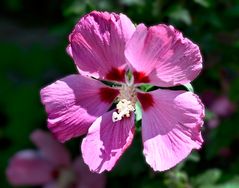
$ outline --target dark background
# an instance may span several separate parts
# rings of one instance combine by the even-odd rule
[[[174,169],[164,173],[154,173],[146,163],[142,154],[142,145],[139,131],[132,145],[112,171],[107,174],[107,187],[127,187],[152,188],[156,187],[183,188],[239,188],[239,113],[237,109],[239,100],[239,0],[179,0],[175,1],[159,0],[118,0],[114,1],[106,0],[43,0],[39,1],[27,0],[0,0],[0,6],[0,146],[0,187],[5,188],[12,187],[6,182],[5,169],[11,156],[18,151],[28,148],[34,148],[29,139],[30,133],[37,128],[46,129],[46,115],[39,99],[39,91],[43,86],[69,74],[76,73],[75,65],[65,52],[69,35],[77,20],[83,15],[93,10],[101,10],[121,12],[127,15],[137,24],[143,22],[147,25],[162,23],[171,24],[183,32],[185,36],[199,45],[203,56],[204,68],[201,74],[192,84],[196,93],[201,96],[207,108],[206,121],[203,131],[203,135],[205,142],[202,149],[198,152],[194,151],[187,160],[179,165]],[[79,152],[79,145],[81,138],[70,141],[66,145],[75,157]],[[213,104],[217,104],[217,108],[212,108]],[[220,104],[220,99],[225,100]]]

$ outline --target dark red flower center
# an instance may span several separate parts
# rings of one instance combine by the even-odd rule
[[[119,91],[115,89],[111,88],[104,87],[106,88],[100,88],[99,94],[101,99],[103,102],[112,103],[115,98],[116,98],[119,93]]]
[[[106,79],[109,80],[117,81],[122,82],[126,81],[125,80],[125,69],[116,68],[112,68],[110,72],[106,75]]]
[[[135,83],[149,83],[150,81],[148,76],[143,72],[135,72],[137,71],[133,72],[134,80]]]
[[[148,110],[148,109],[154,105],[154,101],[152,95],[148,93],[137,93],[137,97],[139,100],[141,104],[144,111]]]

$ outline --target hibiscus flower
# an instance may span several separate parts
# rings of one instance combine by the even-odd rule
[[[78,157],[73,161],[71,163],[70,155],[67,149],[53,138],[49,133],[39,130],[35,130],[31,135],[31,139],[33,143],[37,146],[39,150],[24,150],[19,152],[13,156],[7,168],[6,174],[9,182],[11,184],[14,186],[37,186],[42,185],[43,188],[90,188],[94,187],[97,188],[101,188],[105,187],[105,176],[91,173],[87,167],[83,162],[82,158]]]
[[[57,81],[41,90],[41,99],[48,114],[48,127],[58,139],[59,141],[64,142],[72,138],[87,134],[82,143],[81,148],[84,161],[91,170],[99,173],[111,170],[124,151],[130,146],[135,132],[135,117],[134,112],[138,102],[142,107],[142,128],[143,152],[149,165],[156,171],[163,171],[173,167],[188,156],[192,149],[199,149],[203,141],[200,130],[203,123],[204,107],[197,95],[183,90],[177,91],[167,89],[170,87],[189,83],[197,77],[202,68],[202,60],[198,46],[185,37],[172,26],[161,24],[155,26],[147,27],[143,24],[139,24],[136,28],[127,16],[120,14],[93,11],[82,18],[76,25],[69,37],[69,44],[66,50],[73,59],[79,74],[71,75]],[[156,90],[148,92],[140,90],[141,85],[150,84],[156,86]]]
[[[202,93],[201,98],[203,102],[208,110],[207,125],[209,126],[206,126],[212,129],[218,127],[221,121],[221,119],[230,117],[234,112],[235,112],[236,108],[235,104],[225,95],[217,95],[212,91],[209,90]]]

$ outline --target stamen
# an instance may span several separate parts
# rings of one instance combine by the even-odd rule
[[[118,104],[117,103],[116,108],[118,112],[113,112],[112,116],[112,120],[113,122],[120,121],[124,116],[129,117],[130,117],[130,113],[136,110],[135,109],[135,108],[131,101],[125,99],[121,99],[123,100],[120,100]]]
[[[125,75],[125,79],[126,83],[122,85],[120,89],[120,93],[118,97],[118,102],[116,106],[116,110],[112,115],[112,121],[114,122],[122,120],[123,117],[130,117],[131,112],[135,111],[135,105],[137,100],[136,93],[136,89],[133,83],[134,83],[134,78],[132,73],[128,71]]]

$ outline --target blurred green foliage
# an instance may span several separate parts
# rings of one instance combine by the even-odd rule
[[[57,79],[76,72],[75,67],[65,51],[68,36],[76,21],[83,15],[92,10],[102,10],[126,13],[136,24],[143,22],[147,25],[162,23],[171,24],[180,30],[189,38],[199,45],[204,58],[204,68],[201,74],[192,84],[196,93],[200,95],[207,91],[211,91],[220,96],[225,96],[234,103],[235,110],[230,116],[221,118],[217,127],[211,129],[206,123],[213,117],[213,113],[208,109],[207,121],[204,126],[203,133],[205,144],[199,152],[193,152],[189,158],[174,169],[164,173],[153,173],[146,163],[142,154],[142,146],[140,134],[136,135],[133,145],[124,155],[112,172],[108,174],[108,180],[107,187],[127,187],[150,188],[158,187],[181,188],[239,188],[239,113],[237,109],[239,100],[239,0],[177,0],[173,1],[161,0],[117,0],[113,1],[107,0],[45,0],[41,1],[19,0],[1,0],[0,5],[0,50],[1,54],[0,73],[0,161],[0,186],[6,188],[10,187],[5,179],[5,169],[9,159],[17,151],[27,148],[32,148],[29,138],[30,132],[37,128],[46,129],[46,116],[40,103],[39,92],[40,88]],[[73,140],[67,144],[74,154],[78,154],[79,140]]]

